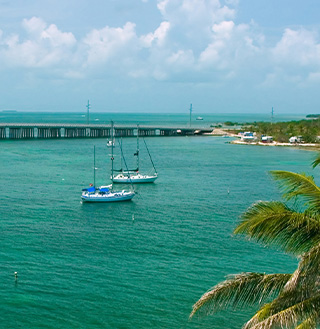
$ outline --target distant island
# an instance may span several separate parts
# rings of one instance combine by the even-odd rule
[[[3,110],[0,112],[5,113],[14,113],[19,111],[16,110]]]
[[[310,114],[305,117],[307,118],[319,118],[320,116],[320,114]]]

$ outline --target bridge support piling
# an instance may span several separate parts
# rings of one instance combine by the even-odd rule
[[[0,139],[6,139],[6,128],[0,128]]]
[[[9,139],[43,139],[66,138],[110,138],[112,133],[110,125],[103,124],[99,125],[87,124],[89,125],[79,124],[63,124],[59,125],[55,124],[44,124],[38,123],[32,124],[0,123],[0,140]],[[137,136],[138,131],[140,137],[165,136],[175,136],[200,135],[206,132],[211,132],[211,129],[207,128],[202,128],[180,127],[182,128],[163,126],[165,127],[153,126],[143,126],[138,129],[136,125],[118,125],[114,127],[115,137],[132,137]]]

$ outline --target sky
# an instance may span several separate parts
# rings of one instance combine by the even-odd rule
[[[89,99],[92,111],[101,112],[183,113],[188,111],[192,102],[195,113],[270,113],[273,106],[275,113],[301,114],[320,113],[320,20],[320,1],[313,0],[137,0],[0,0],[0,110],[11,110],[41,112],[83,112]]]

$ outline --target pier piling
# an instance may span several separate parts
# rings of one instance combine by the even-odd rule
[[[111,129],[110,125],[99,124],[96,125],[92,124],[88,125],[80,124],[46,124],[36,123],[32,124],[0,123],[0,140],[13,139],[11,140],[28,139],[39,139],[80,138],[111,138]],[[204,133],[212,132],[212,128],[173,127],[146,126],[139,125],[139,136],[143,137],[164,136],[173,136],[200,135]],[[136,125],[119,125],[114,127],[116,137],[136,137],[138,129]]]

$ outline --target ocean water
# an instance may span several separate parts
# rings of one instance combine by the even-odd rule
[[[93,147],[96,146],[96,184],[106,184],[110,173],[109,152],[104,139],[0,141],[0,174],[1,184],[0,223],[1,227],[0,250],[0,328],[92,328],[96,329],[107,328],[239,328],[252,315],[253,309],[223,312],[213,316],[187,320],[193,305],[201,295],[228,275],[246,271],[256,271],[269,273],[292,272],[298,263],[295,258],[232,234],[242,212],[257,200],[277,200],[282,197],[267,171],[278,169],[309,173],[319,178],[319,169],[312,170],[310,165],[315,156],[314,152],[290,148],[235,145],[225,143],[230,139],[219,137],[151,137],[146,140],[159,174],[156,184],[136,186],[137,194],[131,202],[106,204],[80,204],[81,189],[93,181]],[[123,139],[124,151],[129,166],[134,162],[135,139]],[[141,146],[141,171],[151,167],[146,154]],[[18,271],[18,280],[13,276]]]
[[[190,126],[190,116],[188,112],[184,114],[175,114],[139,113],[108,113],[90,112],[89,117],[90,124],[109,124],[112,119],[115,123],[148,125],[159,124],[166,126],[174,125],[186,126]],[[45,112],[41,113],[25,112],[0,112],[0,122],[31,123],[87,123],[87,116],[85,111],[83,112],[57,113]],[[193,113],[191,117],[191,126],[204,126],[208,127],[212,124],[229,121],[242,123],[258,121],[271,121],[271,114],[239,114]],[[288,115],[290,114],[275,114],[273,120],[276,121],[287,121],[304,119],[307,117],[302,114]],[[203,120],[197,120],[198,117],[202,117]]]

